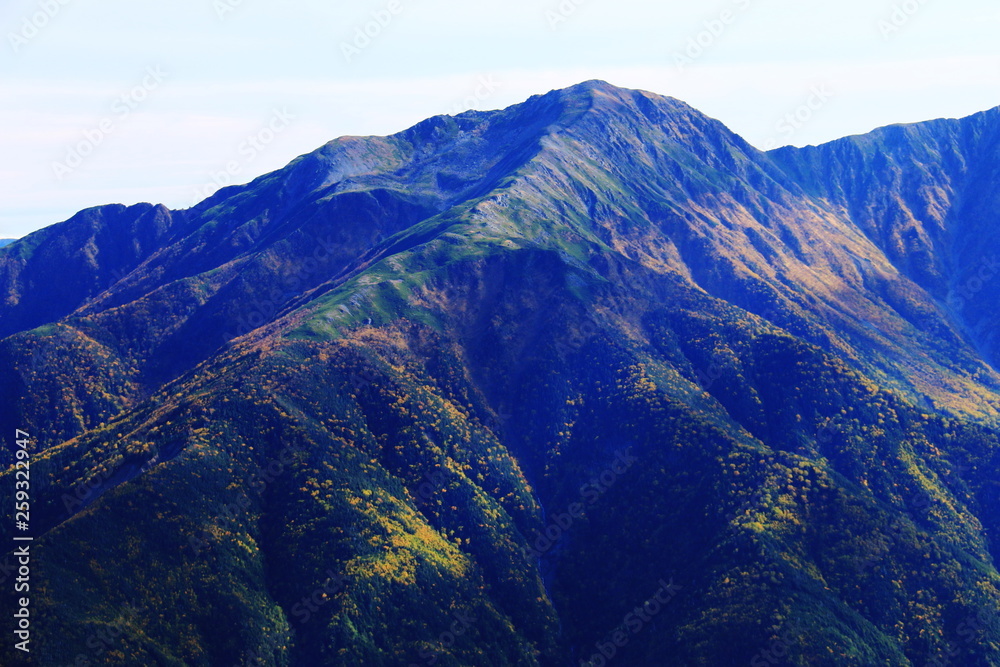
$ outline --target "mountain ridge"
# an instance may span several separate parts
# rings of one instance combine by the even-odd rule
[[[674,596],[614,653],[630,664],[748,664],[781,642],[790,664],[927,664],[946,655],[973,666],[1000,661],[1000,514],[999,376],[991,362],[995,281],[980,270],[996,248],[993,143],[992,115],[765,153],[680,101],[591,81],[502,110],[434,117],[390,137],[340,138],[247,185],[227,187],[184,212],[148,205],[92,208],[0,251],[0,366],[5,372],[3,429],[30,427],[39,449],[34,453],[40,632],[66,640],[45,645],[43,662],[65,664],[87,654],[90,633],[117,627],[125,604],[140,605],[105,656],[114,664],[563,664],[591,659],[665,583]]]

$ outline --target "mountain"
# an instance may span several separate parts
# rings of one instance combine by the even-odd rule
[[[0,239],[0,248],[1,248],[10,244],[16,241],[16,239]]]
[[[21,239],[0,253],[0,359],[4,433],[30,432],[33,653],[36,664],[283,665],[851,665],[1000,664],[1000,381],[996,329],[999,112],[879,130],[817,147],[760,152],[713,119],[674,99],[589,81],[504,110],[435,117],[391,137],[341,138],[248,185],[225,188],[188,211],[145,204],[94,208]],[[8,506],[14,502],[16,447],[9,447],[0,485]],[[6,645],[4,665],[25,658]]]

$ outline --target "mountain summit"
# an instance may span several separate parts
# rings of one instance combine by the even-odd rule
[[[998,170],[999,112],[879,130],[816,147],[760,152],[721,124],[677,100],[592,80],[503,110],[434,117],[391,137],[342,137],[247,185],[227,187],[187,211],[146,204],[93,208],[0,249],[0,366],[4,371],[2,427],[32,433],[35,630],[47,638],[40,664],[71,664],[80,656],[113,664],[454,665],[737,665],[1000,664],[1000,443]],[[8,449],[2,487],[14,502],[14,453]],[[97,656],[91,638],[114,631]]]

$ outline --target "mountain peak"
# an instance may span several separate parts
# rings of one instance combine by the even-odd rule
[[[114,641],[119,664],[385,665],[423,658],[446,664],[557,665],[594,663],[611,644],[621,665],[758,664],[781,635],[788,664],[933,664],[944,654],[965,665],[1000,665],[1000,516],[996,483],[1000,462],[1000,377],[983,357],[1000,358],[999,174],[991,122],[937,122],[830,146],[763,153],[682,101],[588,80],[502,110],[436,117],[389,137],[343,137],[248,185],[232,186],[186,212],[145,205],[92,208],[0,251],[0,431],[18,435],[17,447],[0,448],[0,483],[10,490],[31,430],[32,532],[40,553],[31,629],[45,641],[46,664],[67,664],[92,653],[93,633],[129,612]],[[642,607],[657,617],[622,643],[619,630]],[[0,664],[22,664],[9,641],[0,648]],[[14,522],[2,522],[0,540],[11,544]]]
[[[631,89],[616,86],[606,81],[598,79],[592,79],[564,88],[561,92],[569,94],[590,94],[599,93],[616,96],[624,96],[632,92]]]
[[[669,96],[644,90],[617,86],[606,81],[598,79],[593,79],[576,84],[560,90],[554,91],[565,97],[585,97],[614,100],[624,103],[631,103],[640,98],[652,101],[659,101],[675,108],[690,111],[696,111],[694,108],[680,100]]]

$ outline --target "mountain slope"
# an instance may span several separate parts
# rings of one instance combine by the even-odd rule
[[[0,309],[0,364],[6,374],[4,428],[28,428],[37,439],[33,496],[39,634],[65,640],[45,643],[40,664],[69,664],[79,655],[111,664],[598,664],[612,654],[624,664],[775,664],[774,655],[791,664],[925,664],[944,657],[969,665],[1000,665],[1000,554],[998,388],[992,353],[993,284],[974,264],[995,251],[996,113],[885,130],[816,148],[761,153],[715,121],[676,100],[591,81],[502,111],[433,118],[390,138],[342,138],[246,186],[228,188],[187,212],[144,206],[95,208],[0,251],[6,298]]]
[[[822,146],[793,151],[782,149],[774,155],[784,168],[803,182],[807,190],[822,198],[849,216],[898,268],[949,309],[953,318],[991,361],[997,358],[991,305],[997,302],[996,276],[1000,270],[997,255],[997,198],[995,187],[1000,149],[1000,107],[962,120],[943,120],[920,124],[883,128],[867,136],[848,138]]]

